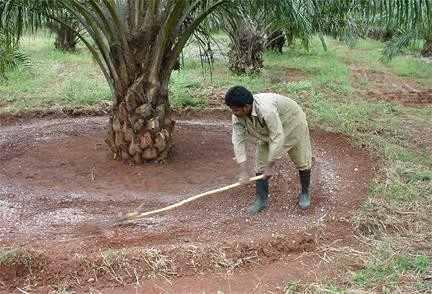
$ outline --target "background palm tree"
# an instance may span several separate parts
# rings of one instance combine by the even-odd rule
[[[253,15],[248,7],[243,7],[235,13],[226,14],[224,20],[225,24],[224,29],[230,39],[228,58],[229,69],[233,72],[239,74],[251,74],[259,72],[263,65],[263,54],[265,46],[265,20],[261,11]]]
[[[81,25],[79,21],[73,17],[66,11],[60,11],[64,13],[56,16],[62,22],[54,21],[48,21],[47,24],[48,29],[55,35],[55,40],[54,44],[56,48],[62,51],[76,51],[76,47],[78,43],[79,39],[76,32],[80,32]]]
[[[244,0],[236,3],[236,10],[216,16],[224,24],[221,26],[230,38],[229,67],[234,73],[258,73],[263,66],[263,52],[266,47],[276,47],[280,53],[286,38],[290,46],[296,38],[300,40],[303,46],[308,50],[310,40],[313,36],[318,35],[325,51],[327,47],[323,35],[329,35],[351,43],[358,36],[355,14],[356,2],[336,0],[329,1],[303,0],[282,0],[264,1]],[[274,42],[279,43],[275,46]]]
[[[223,22],[223,29],[230,38],[230,49],[228,54],[229,60],[229,68],[234,72],[239,74],[248,73],[258,73],[263,66],[263,55],[265,47],[269,47],[272,41],[285,41],[280,37],[281,32],[285,31],[291,41],[295,38],[308,39],[313,34],[310,11],[314,9],[312,1],[289,0],[271,1],[258,1],[251,0],[247,1],[239,1],[236,5],[236,9],[217,17]]]

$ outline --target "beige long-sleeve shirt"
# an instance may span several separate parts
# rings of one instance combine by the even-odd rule
[[[258,141],[258,144],[268,144],[268,148],[260,148],[260,153],[264,152],[267,154],[258,154],[260,158],[267,158],[267,162],[275,160],[281,157],[285,150],[301,141],[299,137],[304,135],[294,130],[300,129],[299,126],[307,126],[305,115],[299,105],[293,100],[287,97],[277,94],[271,93],[262,93],[254,95],[251,116],[246,118],[240,118],[234,115],[232,117],[233,130],[232,135],[232,142],[237,163],[241,163],[247,161],[246,146],[247,136],[255,137]]]

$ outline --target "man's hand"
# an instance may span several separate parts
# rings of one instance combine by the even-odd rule
[[[264,180],[269,180],[270,178],[276,174],[275,167],[275,163],[276,162],[272,161],[268,163],[264,170]]]
[[[249,173],[247,165],[247,161],[244,162],[239,164],[239,171],[238,180],[243,186],[243,184],[247,184],[249,181]]]

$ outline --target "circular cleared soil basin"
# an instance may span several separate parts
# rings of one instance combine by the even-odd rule
[[[255,189],[252,184],[210,196],[165,213],[145,218],[133,225],[121,226],[104,226],[97,232],[82,231],[83,225],[95,222],[99,224],[140,207],[144,210],[160,208],[200,193],[234,183],[237,170],[233,157],[229,121],[179,121],[176,128],[174,149],[166,163],[137,166],[112,160],[103,141],[107,117],[43,120],[0,128],[0,240],[3,247],[30,248],[43,254],[41,268],[43,279],[33,272],[34,279],[41,286],[51,285],[54,277],[68,279],[73,271],[81,280],[70,287],[84,287],[88,284],[104,288],[117,283],[119,279],[104,273],[96,274],[96,278],[92,278],[91,271],[76,260],[76,256],[106,263],[101,252],[130,249],[129,254],[137,258],[150,249],[170,261],[170,273],[167,269],[164,275],[155,275],[155,279],[169,278],[170,286],[186,292],[191,289],[200,290],[200,285],[209,289],[224,288],[214,276],[208,284],[200,273],[236,272],[246,276],[237,278],[240,289],[246,289],[247,273],[255,274],[264,267],[284,263],[303,252],[313,252],[318,245],[337,240],[349,243],[352,235],[350,217],[366,194],[373,166],[367,153],[351,146],[348,139],[340,135],[317,130],[312,131],[314,162],[312,177],[312,207],[304,212],[297,207],[298,181],[297,172],[287,157],[279,163],[280,174],[271,180],[269,209],[256,216],[249,216],[245,208],[253,201]],[[5,288],[19,285],[26,276],[16,271],[14,277],[10,271],[3,275]],[[297,269],[286,269],[283,277],[305,278],[311,274],[299,264],[296,260]],[[125,273],[122,277],[124,284],[133,279]],[[194,289],[188,278],[196,281]],[[145,284],[152,290],[155,284]],[[311,258],[311,266],[317,266]]]

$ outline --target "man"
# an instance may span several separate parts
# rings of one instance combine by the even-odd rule
[[[232,139],[236,160],[240,167],[240,181],[246,182],[249,177],[247,166],[246,141],[248,136],[254,137],[257,141],[256,160],[256,175],[264,174],[264,178],[256,181],[256,200],[247,210],[252,214],[256,214],[267,207],[269,180],[274,174],[275,162],[287,152],[298,169],[301,187],[299,195],[299,206],[303,209],[310,207],[310,198],[309,191],[312,156],[308,125],[303,111],[295,101],[287,97],[272,93],[263,93],[252,95],[250,91],[241,86],[234,86],[228,90],[225,96],[225,104],[230,107],[233,113],[232,120],[233,128]]]

